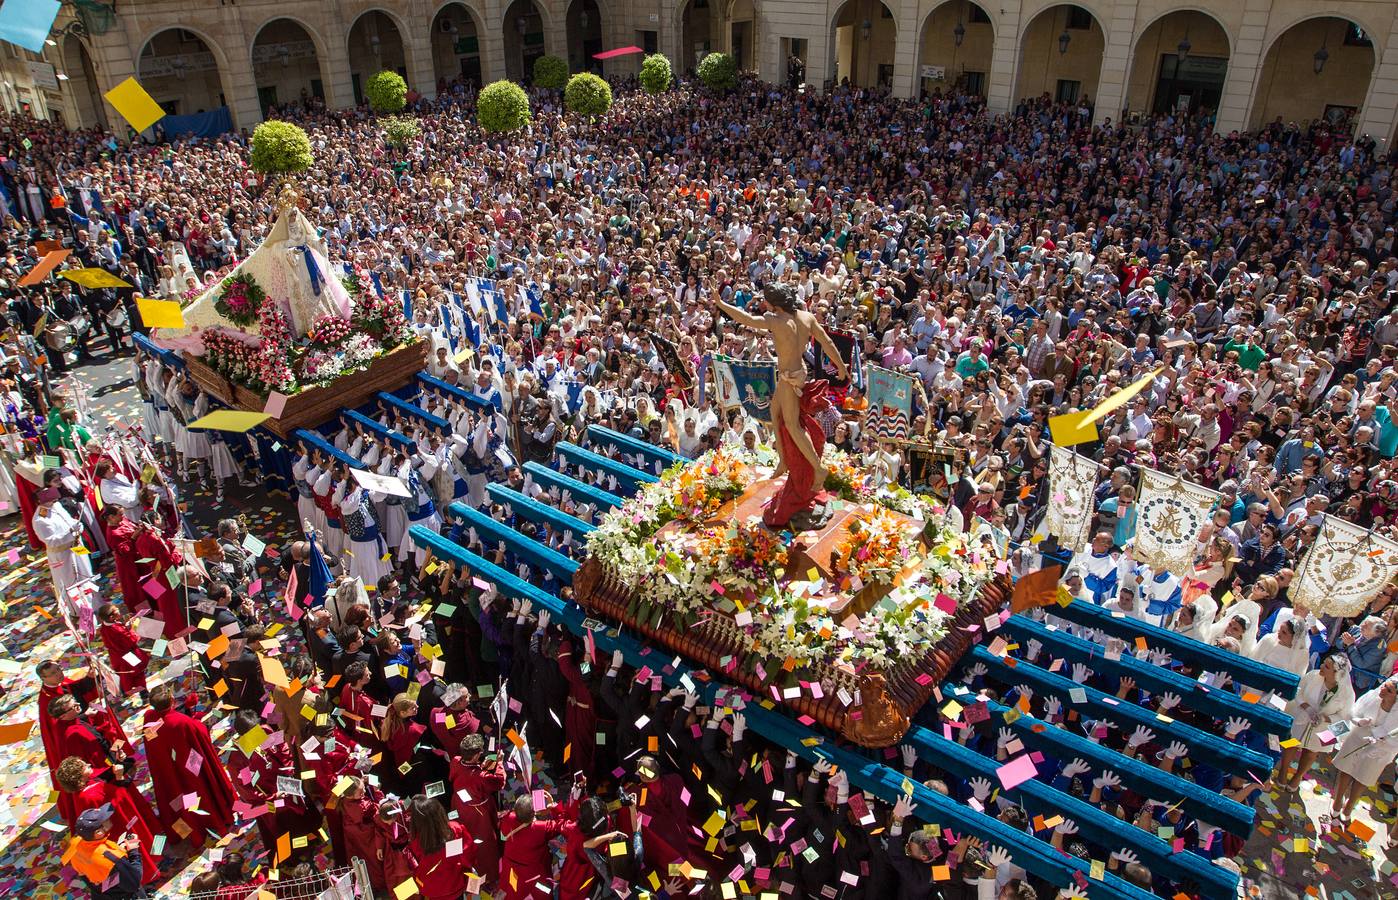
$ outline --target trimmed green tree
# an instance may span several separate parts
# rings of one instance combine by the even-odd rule
[[[572,112],[590,117],[603,116],[612,105],[612,93],[609,84],[603,79],[593,73],[580,73],[570,78],[565,89],[564,98],[565,107]]]
[[[371,77],[365,86],[365,96],[372,110],[381,114],[395,114],[403,110],[406,105],[407,85],[403,77],[391,70],[383,70]]]
[[[414,141],[421,133],[420,127],[415,119],[407,116],[395,116],[387,119],[384,124],[383,131],[385,142],[389,147],[400,149],[404,148]]]
[[[552,90],[558,90],[564,88],[569,76],[569,69],[567,61],[557,56],[551,55],[544,55],[535,60],[533,71],[533,82],[535,86]]]
[[[520,86],[507,80],[501,80],[486,86],[480,93],[477,100],[477,121],[482,129],[490,133],[498,133],[514,131],[529,123],[531,119],[528,97]]]
[[[729,53],[715,52],[707,55],[700,63],[698,69],[698,76],[706,86],[715,91],[726,91],[736,86],[737,80],[737,65],[735,59]]]
[[[250,166],[256,172],[263,175],[286,175],[301,172],[310,168],[314,161],[308,136],[303,129],[289,122],[272,120],[261,123],[255,129],[251,139]]]
[[[656,53],[648,56],[644,59],[639,76],[640,83],[645,91],[651,94],[658,94],[668,90],[673,80],[673,70],[669,58],[662,54]]]

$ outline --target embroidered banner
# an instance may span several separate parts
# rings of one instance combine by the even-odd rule
[[[1355,616],[1362,612],[1381,587],[1398,577],[1398,545],[1360,526],[1326,515],[1316,539],[1303,559],[1290,590],[1293,602],[1302,602],[1317,616],[1329,615],[1341,617]]]
[[[1139,563],[1148,565],[1156,572],[1190,572],[1194,558],[1197,540],[1220,496],[1217,492],[1186,481],[1182,478],[1143,468],[1140,485],[1136,529],[1131,555]]]
[[[866,415],[865,430],[873,429],[873,433],[884,439],[906,440],[911,426],[913,402],[914,377],[868,364],[866,372],[868,410]]]
[[[776,366],[771,363],[756,363],[720,358],[716,358],[714,363],[720,389],[721,399],[725,407],[740,403],[748,415],[755,419],[765,422],[771,422],[771,401],[776,385]]]
[[[1051,500],[1047,507],[1044,522],[1045,533],[1056,538],[1061,546],[1077,553],[1087,546],[1093,511],[1093,489],[1095,485],[1097,464],[1092,460],[1059,445],[1051,445],[1050,469],[1049,473]]]

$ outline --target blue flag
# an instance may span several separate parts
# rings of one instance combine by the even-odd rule
[[[385,297],[385,292],[378,272],[371,272],[371,282],[376,293],[381,299]]]
[[[543,313],[541,303],[542,291],[535,285],[531,284],[526,291],[531,314],[543,318]]]
[[[308,563],[308,594],[315,599],[317,605],[323,605],[326,598],[331,580],[330,572],[313,533],[310,540],[310,557]]]
[[[405,318],[410,322],[414,320],[413,309],[413,303],[411,291],[405,289],[402,292],[403,309]]]
[[[507,304],[503,292],[492,290],[489,295],[492,297],[497,321],[502,324],[509,323],[510,317]]]

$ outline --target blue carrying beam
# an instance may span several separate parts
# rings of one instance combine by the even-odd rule
[[[497,411],[492,404],[477,397],[468,391],[422,372],[416,376],[419,384],[424,390],[435,390],[445,395],[449,395],[464,402],[477,411],[493,413]]]
[[[555,452],[559,458],[588,470],[616,477],[621,490],[628,495],[635,493],[641,485],[657,482],[658,477],[605,457],[568,442],[560,442],[555,447]]]
[[[396,409],[404,415],[415,418],[432,428],[451,432],[451,426],[447,420],[427,412],[420,407],[408,401],[402,399],[388,392],[381,391],[376,394],[375,398],[391,408]]]
[[[588,425],[587,434],[589,443],[609,447],[624,455],[643,457],[647,462],[647,469],[653,469],[658,463],[661,471],[678,463],[689,463],[689,459],[654,445],[646,441],[634,438],[601,425]]]
[[[507,505],[515,516],[540,524],[548,524],[551,528],[571,532],[575,543],[581,543],[587,534],[596,529],[594,526],[553,507],[534,500],[517,491],[500,484],[491,483],[487,485],[487,493],[494,501]]]
[[[293,434],[294,439],[305,443],[309,447],[314,448],[352,468],[361,469],[367,468],[363,463],[336,448],[316,432],[306,429],[297,429]]]
[[[1138,637],[1144,637],[1150,646],[1169,652],[1174,659],[1210,672],[1223,672],[1231,675],[1235,682],[1261,690],[1273,691],[1285,699],[1294,698],[1300,677],[1223,649],[1216,648],[1166,629],[1130,618],[1113,616],[1108,610],[1077,599],[1066,606],[1053,609],[1053,614],[1082,626],[1097,629],[1131,643]]]
[[[1076,884],[1075,875],[1086,876],[1090,864],[1055,850],[1049,844],[919,784],[912,784],[911,801],[917,806],[913,815],[922,820],[1006,848],[1017,865],[1059,887]],[[750,727],[774,743],[808,761],[826,759],[847,772],[855,789],[868,790],[890,805],[903,795],[908,781],[903,774],[837,746],[782,715],[754,703],[743,709]],[[576,604],[564,602],[421,525],[410,529],[414,541],[437,556],[467,566],[472,573],[494,584],[502,596],[531,601],[537,608],[549,610],[552,620],[582,637],[584,613]],[[621,650],[627,663],[636,668],[649,666],[660,675],[667,686],[683,686],[698,693],[706,704],[712,705],[721,686],[694,677],[689,666],[658,654],[623,632],[592,631],[599,654]],[[1091,900],[1156,900],[1155,896],[1108,872],[1102,881],[1084,879]]]
[[[524,472],[536,482],[546,487],[556,487],[561,491],[569,491],[575,499],[593,504],[600,513],[608,509],[620,507],[623,502],[622,498],[605,490],[587,484],[565,475],[531,460],[523,465]]]
[[[1177,721],[1162,721],[1155,713],[1128,702],[1111,697],[1111,702],[1103,702],[1106,694],[1086,685],[1082,685],[1021,660],[1012,668],[1001,658],[991,653],[984,646],[977,646],[961,660],[963,666],[978,662],[985,664],[996,679],[1008,685],[1025,684],[1033,689],[1060,697],[1066,710],[1075,709],[1081,715],[1091,714],[1090,718],[1111,720],[1124,729],[1146,726],[1164,740],[1182,742],[1190,748],[1190,760],[1209,765],[1237,776],[1263,778],[1271,772],[1275,761],[1266,755]],[[1087,700],[1082,703],[1073,703],[1070,691],[1081,688]]]
[[[1083,838],[1092,843],[1111,850],[1126,849],[1133,851],[1150,871],[1177,882],[1192,882],[1199,886],[1202,896],[1216,900],[1236,898],[1239,876],[1217,867],[1190,851],[1173,852],[1170,844],[1150,832],[1124,825],[1122,821],[1103,809],[1064,793],[1041,781],[1030,779],[1003,793],[1031,813],[1045,816],[1060,815],[1075,821]],[[996,785],[999,762],[922,727],[913,726],[904,741],[917,748],[920,758],[937,766],[953,777],[985,779]]]
[[[1208,687],[1193,679],[1167,668],[1138,659],[1126,651],[1117,661],[1104,657],[1101,646],[1057,629],[1053,629],[1026,617],[1017,615],[1010,617],[1002,627],[1022,645],[1033,639],[1042,643],[1046,651],[1070,663],[1082,663],[1096,670],[1132,678],[1138,685],[1154,694],[1173,693],[1182,699],[1181,707],[1205,714],[1217,719],[1244,717],[1252,721],[1254,728],[1263,733],[1290,736],[1292,720],[1286,713],[1267,704],[1246,702],[1238,695],[1228,690]]]
[[[449,512],[468,526],[475,528],[487,545],[492,541],[503,542],[507,548],[524,562],[550,572],[562,583],[569,583],[580,564],[543,544],[529,538],[463,503],[455,502],[449,505]]]
[[[344,410],[341,414],[345,419],[360,424],[367,430],[381,437],[386,438],[401,446],[410,453],[417,453],[416,443],[399,432],[385,426],[368,416],[353,410]]]
[[[1214,824],[1233,834],[1245,837],[1251,834],[1255,823],[1255,812],[1253,808],[1208,790],[1192,781],[1148,765],[1140,766],[1127,756],[1064,728],[1022,714],[1007,725],[1026,746],[1064,761],[1080,758],[1094,765],[1095,769],[1109,769],[1120,775],[1124,786],[1151,799],[1171,803],[1177,802],[1188,815]],[[977,697],[961,685],[943,684],[943,695],[954,698],[965,707],[977,701]],[[1002,715],[1009,708],[993,701],[986,701],[987,708],[994,714]]]

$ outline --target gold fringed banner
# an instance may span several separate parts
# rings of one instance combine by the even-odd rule
[[[1218,492],[1187,482],[1183,478],[1148,469],[1142,469],[1137,510],[1137,522],[1131,555],[1136,562],[1150,566],[1154,572],[1185,572],[1191,570],[1198,538],[1220,496]]]
[[[1316,539],[1302,561],[1290,591],[1294,603],[1303,603],[1315,614],[1348,617],[1360,614],[1383,586],[1398,577],[1398,545],[1360,526],[1326,515]]]
[[[1051,494],[1044,521],[1044,532],[1055,537],[1061,546],[1077,553],[1087,546],[1090,526],[1093,515],[1093,491],[1096,480],[1097,463],[1059,445],[1051,445],[1049,486]]]

